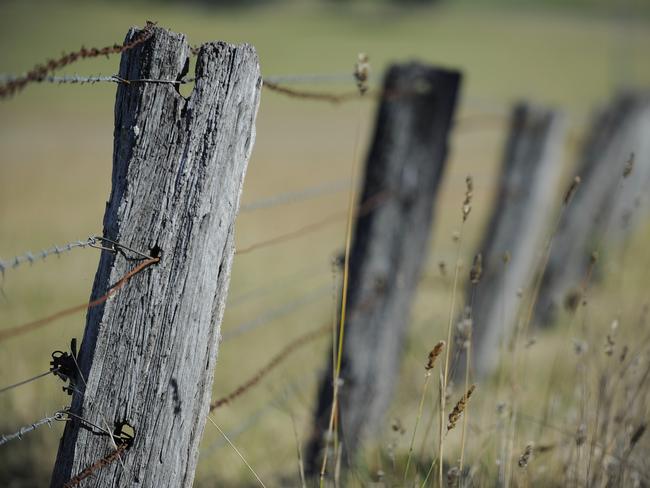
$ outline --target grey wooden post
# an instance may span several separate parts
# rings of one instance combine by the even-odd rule
[[[601,247],[599,243],[611,244],[628,235],[633,226],[648,210],[648,191],[650,184],[650,93],[625,93],[616,97],[607,108],[598,114],[583,147],[580,161],[576,173],[582,181],[571,202],[563,214],[555,236],[548,264],[543,277],[535,311],[535,322],[548,325],[555,319],[557,311],[569,296],[577,297],[587,274],[591,253]],[[632,153],[634,156],[634,167],[629,178],[623,181],[623,173]]]
[[[499,344],[501,340],[507,340],[513,330],[521,304],[518,295],[518,290],[528,290],[544,247],[550,216],[556,205],[555,195],[561,170],[565,133],[562,117],[552,110],[521,103],[513,110],[491,217],[478,251],[482,256],[482,276],[477,284],[468,283],[465,303],[469,308],[473,322],[472,339],[474,370],[479,374],[487,374],[496,366],[500,352]],[[456,371],[464,370],[464,354],[461,354]]]
[[[340,433],[344,448],[344,460],[352,462],[361,443],[382,429],[382,419],[391,401],[399,369],[411,304],[426,255],[432,221],[433,205],[448,153],[448,136],[455,108],[461,77],[459,73],[413,63],[390,67],[384,83],[384,97],[379,108],[373,142],[367,160],[361,202],[369,202],[380,197],[381,201],[372,211],[361,213],[357,220],[351,252],[346,333],[344,338],[339,406]],[[320,386],[314,422],[314,428],[307,455],[307,463],[312,475],[319,472],[332,401],[331,356]]]
[[[254,141],[254,126],[261,84],[257,55],[253,47],[216,42],[202,45],[197,57],[195,88],[189,98],[182,97],[174,84],[135,82],[119,85],[116,98],[112,189],[104,218],[104,235],[132,248],[162,257],[160,263],[135,276],[122,290],[89,312],[79,359],[81,373],[76,379],[71,411],[77,416],[67,422],[50,485],[57,487],[114,450],[108,436],[99,429],[114,430],[124,423],[134,429],[134,442],[119,460],[95,472],[82,486],[137,486],[142,487],[191,486],[210,400],[222,316],[227,292],[233,252],[233,228],[246,167]],[[149,79],[177,80],[187,72],[190,49],[184,36],[155,27],[149,41],[121,55],[120,77],[127,80]],[[91,296],[98,297],[135,265],[120,254],[102,253]],[[132,28],[126,40],[133,39],[139,31]]]

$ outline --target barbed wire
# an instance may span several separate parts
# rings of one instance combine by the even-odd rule
[[[341,72],[339,73],[306,73],[298,74],[276,75],[265,76],[263,80],[277,84],[320,84],[343,83],[355,83],[355,76],[350,72]],[[377,77],[383,77],[380,73]]]
[[[301,308],[316,302],[320,299],[330,294],[331,290],[331,285],[327,284],[300,296],[278,307],[268,310],[254,318],[243,322],[226,331],[222,336],[222,342],[228,341],[247,333],[260,328],[280,318],[287,316]]]
[[[33,264],[38,261],[44,260],[51,255],[55,255],[59,256],[63,254],[79,248],[85,248],[96,242],[95,237],[90,237],[87,239],[70,242],[61,246],[55,245],[49,249],[45,249],[35,253],[29,252],[14,257],[8,260],[4,260],[0,259],[0,274],[4,275],[5,271],[9,269],[14,269],[26,263]]]
[[[336,194],[349,189],[350,183],[349,177],[317,185],[300,190],[280,193],[272,196],[259,199],[251,202],[243,203],[240,208],[240,212],[248,212],[256,210],[272,208],[281,205],[302,202],[310,199],[328,195]]]
[[[20,428],[17,432],[0,436],[0,446],[8,443],[14,440],[21,440],[27,434],[47,424],[51,428],[54,421],[65,421],[69,420],[65,416],[65,410],[61,410],[56,412],[52,415],[41,419],[29,425]]]
[[[90,247],[115,253],[119,253],[128,260],[132,261],[137,260],[151,259],[151,256],[136,250],[114,240],[103,236],[91,236],[84,240],[73,241],[61,246],[56,245],[50,248],[34,253],[29,251],[21,255],[16,256],[8,260],[4,260],[0,259],[0,275],[4,275],[4,272],[8,269],[14,269],[26,263],[33,264],[38,261],[44,260],[51,255],[55,255],[59,256],[74,249]],[[138,257],[129,256],[125,251],[137,255]]]
[[[307,384],[317,378],[319,371],[317,369],[306,372],[300,378],[291,382],[264,404],[264,406],[258,409],[250,415],[237,427],[227,434],[233,440],[239,437],[246,432],[273,411],[278,409],[278,403],[283,400],[287,400],[306,388]],[[202,451],[206,455],[228,445],[221,437],[215,441]]]
[[[83,481],[93,475],[97,471],[111,464],[120,458],[120,456],[128,449],[128,444],[122,443],[105,456],[99,459],[94,463],[73,477],[63,485],[63,488],[71,488],[79,485]]]
[[[83,47],[76,51],[65,54],[56,59],[52,59],[43,64],[39,64],[26,73],[11,80],[0,83],[0,98],[5,98],[18,92],[31,82],[38,82],[54,71],[82,59],[92,58],[102,56],[107,56],[125,52],[143,43],[151,37],[153,32],[154,23],[148,21],[146,25],[137,37],[131,41],[121,44],[116,44],[98,49],[99,48],[87,48]]]
[[[253,376],[230,393],[223,397],[216,400],[210,404],[210,411],[217,409],[231,403],[231,402],[247,392],[294,352],[304,346],[324,336],[331,329],[331,324],[328,323],[300,336],[289,343],[263,367],[258,370]]]
[[[34,321],[0,331],[0,343],[6,340],[40,328],[57,320],[75,313],[95,307],[107,301],[111,296],[117,292],[133,277],[148,267],[159,262],[161,258],[153,258],[143,261],[133,269],[124,275],[110,288],[106,294],[88,303],[81,304],[62,310],[51,315]]]
[[[65,84],[94,84],[106,82],[116,83],[120,83],[121,79],[115,75],[106,76],[106,75],[94,75],[87,76],[76,74],[58,76],[48,75],[38,80],[34,80],[34,83]],[[10,74],[0,74],[0,83],[9,83],[18,81],[21,77],[20,75]]]

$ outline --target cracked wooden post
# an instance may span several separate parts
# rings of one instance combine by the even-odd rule
[[[343,460],[353,464],[364,440],[373,437],[384,428],[383,417],[390,404],[399,369],[412,300],[426,256],[433,214],[433,207],[448,151],[448,136],[452,123],[461,77],[459,73],[413,63],[393,66],[389,71],[384,82],[385,97],[380,104],[373,142],[367,161],[361,202],[378,201],[371,211],[362,211],[357,219],[350,261],[348,303],[342,362],[342,385],[339,398],[339,429],[344,448]],[[308,468],[313,476],[319,473],[332,402],[332,369],[330,364],[322,378],[307,459]]]
[[[518,290],[529,290],[546,239],[550,220],[556,205],[556,191],[562,168],[562,155],[565,137],[565,125],[560,115],[552,110],[520,102],[513,111],[491,218],[478,251],[482,257],[482,275],[478,283],[467,285],[466,302],[473,324],[471,328],[473,353],[472,368],[479,375],[489,374],[495,367],[501,354],[500,343],[508,340],[516,323],[521,304]],[[465,357],[461,352],[455,376],[463,379],[465,367]],[[462,343],[453,347],[463,347]]]
[[[646,92],[630,92],[620,94],[596,117],[583,147],[580,161],[576,173],[582,180],[570,204],[561,217],[542,282],[533,320],[539,324],[548,325],[557,318],[557,313],[563,306],[572,309],[582,301],[582,290],[586,282],[592,253],[597,250],[606,251],[611,245],[622,241],[647,212],[650,207],[648,192],[650,184],[650,94]],[[624,178],[623,173],[633,153],[635,161],[629,178]]]
[[[189,98],[183,98],[174,84],[136,82],[119,84],[116,97],[112,188],[104,219],[104,235],[137,250],[159,255],[162,261],[139,274],[104,304],[89,311],[79,361],[82,376],[77,377],[71,411],[77,416],[67,422],[50,485],[58,488],[87,467],[111,453],[115,447],[101,430],[115,431],[123,422],[134,429],[134,442],[119,460],[97,471],[80,486],[191,487],[198,458],[198,449],[208,412],[221,323],[234,249],[233,231],[244,176],[254,140],[254,126],[261,84],[257,55],[253,47],[216,42],[203,45],[197,56],[195,88]],[[122,55],[119,76],[127,80],[145,79],[178,80],[188,71],[190,48],[184,36],[155,27],[151,39]],[[121,255],[103,251],[92,291],[92,299],[102,296],[114,282],[136,265]],[[133,39],[140,31],[132,28],[126,40]]]

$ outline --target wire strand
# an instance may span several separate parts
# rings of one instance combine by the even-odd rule
[[[33,264],[37,261],[43,260],[52,255],[60,256],[65,253],[80,248],[85,248],[91,246],[95,241],[95,237],[90,237],[85,240],[79,240],[70,242],[61,246],[55,245],[49,249],[45,249],[36,253],[29,252],[29,251],[21,255],[18,255],[8,260],[4,260],[0,259],[0,274],[4,274],[5,271],[9,269],[14,269],[26,263]]]
[[[240,255],[249,253],[253,251],[295,239],[314,232],[322,228],[335,222],[347,218],[348,211],[341,211],[330,215],[318,221],[307,224],[295,230],[240,248],[236,249],[235,254]],[[360,205],[355,213],[357,218],[365,215],[375,209],[386,201],[391,193],[387,191],[379,191]]]
[[[133,269],[124,275],[110,288],[106,294],[88,303],[81,304],[62,310],[51,315],[40,319],[17,326],[0,331],[0,343],[8,339],[33,331],[49,324],[59,319],[81,311],[89,309],[99,305],[107,301],[111,296],[117,292],[133,277],[148,267],[160,261],[160,258],[153,258],[142,262]]]
[[[57,411],[52,415],[41,419],[27,426],[21,427],[17,432],[0,436],[0,446],[8,443],[14,440],[21,440],[25,434],[30,433],[46,424],[51,428],[54,421],[64,421],[68,420],[64,416],[64,411]]]
[[[45,64],[39,64],[23,75],[19,76],[14,79],[0,83],[0,98],[6,98],[20,91],[28,84],[32,82],[38,82],[45,78],[48,74],[56,70],[64,67],[78,60],[121,53],[129,50],[147,41],[153,35],[153,28],[155,24],[148,21],[146,25],[132,41],[121,44],[116,44],[99,49],[95,48],[87,48],[83,47],[77,51],[65,54],[57,59],[48,60]]]
[[[281,205],[300,202],[323,196],[339,193],[349,188],[349,180],[345,179],[340,179],[301,190],[277,194],[270,197],[263,198],[249,203],[245,203],[241,205],[240,212],[248,212],[261,209],[272,208]]]
[[[243,322],[226,331],[222,336],[222,342],[228,341],[262,327],[280,318],[287,316],[301,308],[316,302],[323,297],[328,296],[331,288],[329,284],[327,284],[300,296],[275,308],[266,311],[254,318]]]
[[[210,406],[210,412],[231,403],[234,400],[243,395],[253,387],[294,352],[304,346],[324,336],[329,331],[330,323],[327,324],[298,337],[291,342],[276,355],[263,367],[254,375],[248,380],[242,384],[229,394],[212,402]]]
[[[57,369],[47,371],[37,375],[30,378],[16,383],[2,388],[0,388],[0,394],[1,394],[16,388],[32,382],[49,375],[54,373],[58,371],[58,367]]]

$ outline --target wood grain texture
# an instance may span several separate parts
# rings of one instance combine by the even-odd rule
[[[341,437],[345,451],[343,460],[352,464],[364,441],[374,437],[385,427],[383,418],[391,402],[399,370],[414,292],[425,261],[433,215],[433,206],[448,153],[448,136],[455,108],[461,77],[459,73],[413,63],[390,67],[384,83],[385,96],[379,108],[373,142],[366,163],[361,203],[379,199],[380,203],[373,211],[362,213],[357,220],[351,252],[349,276],[348,309],[344,341],[339,402]],[[330,358],[321,385],[307,461],[313,475],[319,471],[333,396]]]
[[[520,103],[513,110],[498,183],[495,203],[478,252],[482,254],[482,276],[478,284],[468,284],[465,303],[470,307],[469,312],[473,322],[473,371],[480,375],[490,374],[497,364],[501,353],[500,342],[510,339],[522,305],[518,290],[529,290],[547,239],[550,221],[556,205],[556,192],[562,168],[562,151],[566,135],[565,126],[562,116],[553,110]],[[463,379],[465,359],[462,350],[456,374]],[[509,257],[506,263],[503,256],[507,253]]]
[[[261,84],[257,55],[253,47],[216,42],[203,45],[197,57],[195,88],[188,99],[181,96],[173,84],[133,83],[119,85],[116,98],[112,189],[104,219],[104,235],[141,251],[161,254],[161,262],[133,278],[123,290],[89,313],[79,360],[84,379],[78,379],[71,411],[98,426],[111,428],[124,421],[135,429],[135,441],[120,461],[100,470],[81,486],[191,486],[210,400],[222,318],[233,255],[233,228],[244,178],[255,135],[254,126]],[[179,79],[188,70],[190,50],[185,37],[156,27],[149,41],[123,54],[119,74],[124,79]],[[79,421],[69,421],[62,439],[51,483],[56,488],[112,450],[109,439],[81,427]],[[135,265],[121,256],[102,252],[91,298],[102,296],[115,281]],[[139,31],[132,28],[126,40],[133,39]]]
[[[555,235],[549,261],[543,277],[535,311],[535,322],[544,325],[551,324],[569,297],[579,294],[587,277],[591,253],[599,249],[602,259],[608,248],[625,240],[650,209],[650,136],[650,94],[646,92],[628,92],[619,95],[597,114],[581,152],[580,159],[575,173],[583,179],[572,200],[564,212]],[[634,154],[634,167],[629,177],[623,179],[623,171],[632,154]],[[596,271],[604,268],[601,262],[596,267]]]

